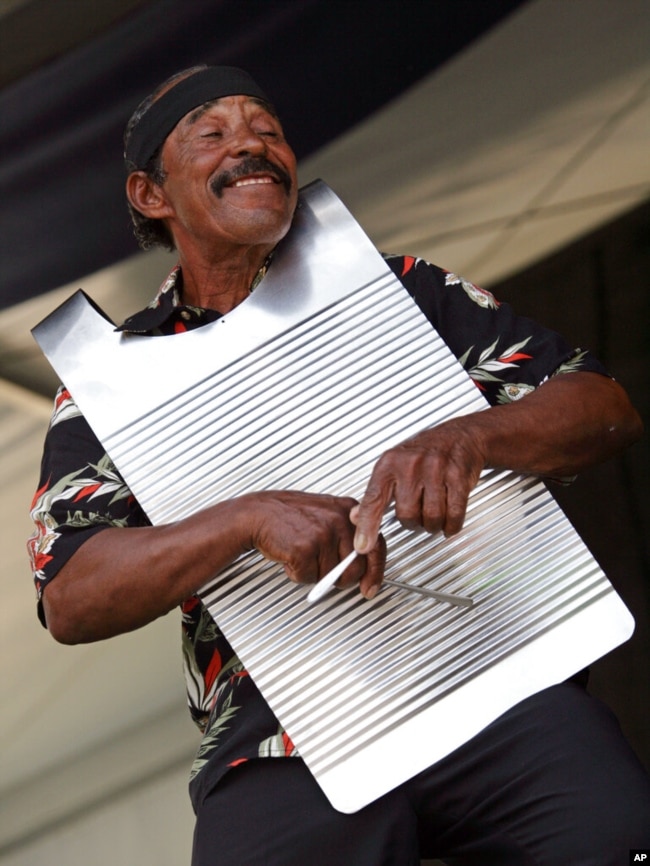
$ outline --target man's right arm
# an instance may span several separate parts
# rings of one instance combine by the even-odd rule
[[[349,518],[354,499],[292,491],[252,492],[211,506],[171,525],[150,527],[140,507],[64,387],[58,393],[44,451],[39,487],[32,508],[35,531],[28,545],[41,606],[41,618],[57,640],[67,644],[96,641],[138,628],[165,614],[198,591],[221,570],[247,551],[257,550],[268,559],[282,564],[288,578],[296,582],[316,582],[353,549],[354,528]],[[385,551],[383,541],[369,557],[357,557],[338,584],[348,585],[360,580],[362,593],[382,579]]]
[[[267,558],[282,564],[289,579],[308,584],[319,580],[353,549],[354,527],[348,518],[354,499],[290,491],[268,491],[248,494],[212,506],[177,523],[158,527],[107,528],[87,539],[43,590],[43,607],[48,628],[57,641],[70,644],[100,640],[138,628],[169,612],[208,582],[212,577],[246,551],[257,549]],[[366,557],[356,558],[341,582],[344,586],[360,580],[362,593],[382,578],[385,553],[381,546]]]

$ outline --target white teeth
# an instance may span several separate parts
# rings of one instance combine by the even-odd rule
[[[237,187],[258,184],[270,184],[274,183],[273,179],[269,177],[257,177],[253,178],[243,178],[235,182],[232,186]]]

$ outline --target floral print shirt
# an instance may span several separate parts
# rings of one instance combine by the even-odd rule
[[[514,314],[508,305],[499,303],[489,292],[420,259],[406,256],[386,256],[387,262],[492,406],[519,400],[551,376],[578,370],[606,373],[590,353],[569,347],[560,336]],[[58,391],[44,449],[39,486],[31,506],[35,530],[28,544],[39,603],[39,615],[45,625],[40,599],[45,588],[69,558],[89,537],[105,528],[149,525],[145,515],[64,386]],[[195,807],[230,767],[252,758],[296,755],[295,749],[200,599],[194,596],[182,604],[182,645],[189,711],[203,734],[192,771],[190,789]],[[198,327],[222,317],[219,312],[183,305],[180,292],[181,272],[175,267],[148,308],[127,319],[118,330],[149,335],[172,334]]]

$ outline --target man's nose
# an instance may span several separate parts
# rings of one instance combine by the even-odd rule
[[[232,137],[231,148],[232,153],[239,156],[264,154],[266,151],[266,142],[264,138],[257,133],[246,124],[242,124],[234,133]]]

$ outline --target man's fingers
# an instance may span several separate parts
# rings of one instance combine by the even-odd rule
[[[350,519],[356,528],[354,538],[354,548],[359,553],[368,555],[376,546],[385,509],[393,498],[393,481],[381,483],[376,478],[378,467],[376,466],[361,502],[351,510]]]
[[[457,534],[462,528],[464,523],[470,491],[469,489],[453,488],[447,492],[447,499],[445,516],[442,525],[442,530],[446,536],[451,536]]]
[[[374,598],[380,588],[384,576],[387,550],[385,541],[382,535],[379,535],[376,545],[366,556],[366,570],[360,581],[360,592],[365,598],[370,599]]]
[[[315,602],[326,596],[333,586],[344,588],[353,584],[359,584],[360,592],[368,599],[373,598],[377,593],[383,579],[386,557],[386,544],[384,538],[380,534],[374,549],[367,555],[362,555],[353,550],[344,557],[340,561],[332,570],[320,578],[310,591],[307,597],[309,602]]]
[[[417,475],[398,479],[395,488],[394,500],[395,514],[396,518],[405,529],[417,530],[423,527],[428,529],[426,517],[428,509],[434,514],[432,506],[434,500],[440,501],[440,497],[434,497],[428,487],[425,479]]]

